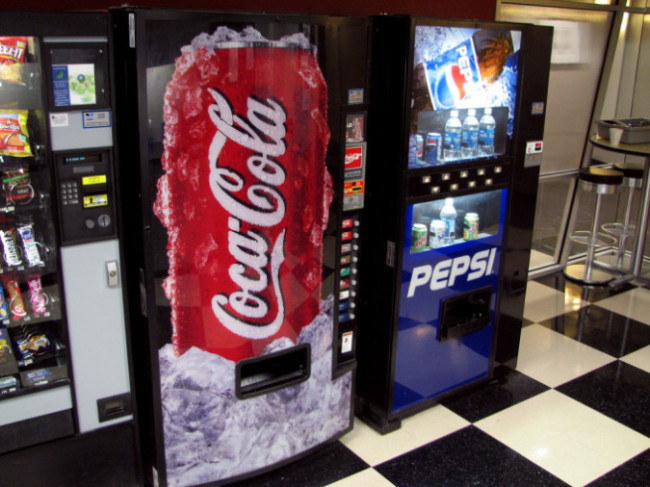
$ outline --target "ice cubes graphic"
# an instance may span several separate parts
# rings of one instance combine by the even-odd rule
[[[312,356],[311,375],[308,381],[265,395],[239,401],[235,396],[235,362],[193,347],[176,359],[171,345],[164,346],[159,352],[165,445],[168,483],[173,486],[189,486],[241,475],[279,462],[316,446],[348,428],[351,420],[351,372],[332,381],[332,329],[334,300],[332,295],[321,303],[321,313],[299,334],[298,343],[310,343]],[[281,338],[267,346],[263,355],[294,345],[289,338]]]

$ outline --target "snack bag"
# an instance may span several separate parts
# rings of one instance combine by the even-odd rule
[[[28,110],[0,110],[0,154],[17,157],[29,157],[33,155],[29,142],[29,134],[27,126]]]
[[[3,182],[6,204],[12,204],[16,203],[25,204],[31,202],[35,195],[33,186],[31,184],[31,179],[28,166],[24,165],[18,167],[9,167],[3,169]]]
[[[23,73],[23,66],[25,62],[25,55],[27,50],[28,42],[27,37],[21,36],[14,36],[10,37],[4,36],[0,36],[0,81],[3,81],[20,84],[24,84]]]

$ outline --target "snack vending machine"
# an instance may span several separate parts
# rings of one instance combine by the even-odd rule
[[[367,108],[368,21],[363,19],[192,11],[117,9],[113,13],[117,54],[126,64],[120,73],[120,142],[123,177],[122,201],[125,211],[128,282],[132,316],[145,475],[153,485],[219,484],[258,474],[308,453],[352,428],[356,333],[357,263],[364,195],[365,123]]]
[[[122,423],[132,424],[131,380],[122,288],[114,150],[108,16],[100,13],[64,13],[4,12],[0,20],[0,169],[2,176],[0,212],[0,239],[2,245],[0,303],[0,453],[12,452],[32,445],[91,432]],[[123,444],[122,448],[132,464],[134,450]],[[9,472],[5,470],[2,477],[9,483]],[[60,448],[61,459],[70,451]]]
[[[452,393],[493,377],[497,365],[514,368],[519,340],[540,162],[550,53],[551,29],[532,26],[387,16],[373,19],[372,76],[373,99],[368,120],[368,144],[367,199],[362,247],[365,251],[361,266],[361,306],[359,312],[357,414],[382,433],[399,427],[401,418],[425,408]]]

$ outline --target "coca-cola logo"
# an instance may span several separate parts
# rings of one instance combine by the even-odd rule
[[[277,333],[283,323],[285,310],[280,280],[280,269],[285,257],[284,252],[285,227],[281,230],[274,243],[262,229],[280,225],[286,213],[286,204],[283,194],[278,188],[286,180],[286,170],[278,159],[286,152],[286,110],[280,102],[272,98],[262,99],[252,96],[247,99],[247,116],[235,113],[231,103],[224,93],[215,88],[208,90],[215,102],[207,108],[209,115],[217,130],[209,146],[209,184],[215,199],[228,213],[228,250],[235,261],[229,268],[229,277],[240,289],[229,294],[219,293],[212,297],[212,309],[218,320],[230,331],[240,336],[251,339],[265,339]],[[247,186],[245,176],[219,159],[224,146],[230,141],[250,150],[246,165],[255,182]],[[276,316],[269,316],[271,306],[263,294],[270,285],[277,302]],[[246,231],[241,230],[243,221],[251,227]]]
[[[353,147],[345,149],[345,169],[354,169],[362,167],[363,157],[363,147]]]

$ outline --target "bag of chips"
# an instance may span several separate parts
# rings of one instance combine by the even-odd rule
[[[28,157],[33,156],[29,142],[29,135],[27,126],[28,110],[0,110],[0,154],[9,156],[20,157]]]
[[[14,36],[10,37],[4,36],[0,36],[0,81],[22,84],[24,83],[23,70],[28,43],[27,37],[21,36]]]

